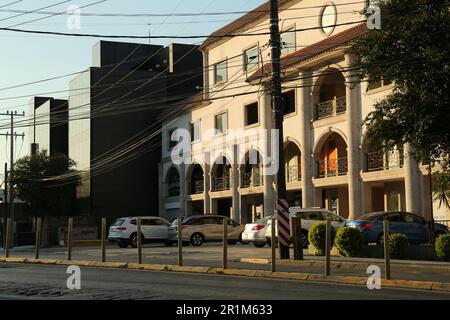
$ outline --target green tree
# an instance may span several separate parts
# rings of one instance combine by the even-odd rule
[[[369,114],[364,123],[367,127],[367,141],[374,146],[387,150],[400,143],[410,143],[418,160],[425,159],[432,164],[440,164],[445,171],[449,171],[448,156],[450,152],[450,90],[449,86],[450,72],[450,15],[448,0],[378,0],[373,2],[381,8],[382,30],[370,30],[366,35],[355,41],[353,48],[357,56],[357,63],[362,69],[362,78],[368,78],[372,81],[386,80],[394,83],[393,92],[374,105],[374,112]]]
[[[439,202],[439,206],[445,205],[449,210],[450,208],[450,174],[448,173],[439,173],[441,174],[436,174],[434,177],[433,188],[434,200],[438,201]]]
[[[59,154],[54,156],[49,156],[45,150],[34,156],[27,156],[18,160],[14,166],[14,174],[11,178],[14,185],[17,197],[28,204],[27,214],[34,217],[61,216],[67,215],[72,212],[76,194],[76,188],[80,183],[81,179],[78,171],[74,169],[76,163],[63,154]]]

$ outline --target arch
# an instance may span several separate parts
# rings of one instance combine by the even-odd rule
[[[284,147],[284,153],[286,178],[288,183],[302,180],[301,179],[301,150],[298,143],[297,144],[295,140],[291,139],[289,141],[285,142]]]
[[[169,197],[173,197],[181,195],[180,194],[180,173],[178,169],[174,166],[173,166],[169,168],[169,169],[166,176],[167,194]]]
[[[170,166],[166,167],[165,171],[163,175],[164,179],[163,178],[163,182],[167,184],[168,182],[169,173],[170,173],[172,169],[175,169],[180,177],[181,175],[181,171],[179,167],[175,165],[171,164]]]
[[[329,127],[327,131],[323,132],[316,141],[313,148],[313,152],[315,156],[319,154],[323,145],[328,138],[331,134],[335,133],[342,137],[348,147],[348,141],[347,137],[345,133],[339,129],[334,127]]]
[[[258,154],[258,160],[262,163],[264,159],[264,155],[260,148],[256,146],[252,146],[246,150],[241,159],[239,159],[239,165],[241,165],[242,166],[247,164],[247,160],[249,159],[250,153],[255,152]]]
[[[263,183],[263,178],[262,176],[264,159],[262,153],[256,148],[251,148],[245,155],[240,167],[241,183],[241,188],[255,187],[260,187]]]
[[[188,182],[189,186],[189,194],[199,194],[204,192],[204,184],[205,174],[204,176],[205,171],[200,163],[197,162],[190,165],[186,181]]]
[[[231,167],[232,162],[230,157],[226,154],[222,152],[219,153],[219,154],[211,164],[210,173],[211,174],[213,174],[215,169],[216,168],[218,164],[229,164]],[[219,163],[219,161],[220,160],[224,163]],[[222,160],[225,159],[225,161]]]
[[[284,139],[284,149],[289,145],[287,144],[291,143],[295,144],[300,151],[301,151],[301,144],[296,138],[289,136]]]
[[[193,161],[187,168],[186,176],[186,180],[190,180],[193,172],[197,165],[198,166],[199,166],[203,172],[204,174],[205,172],[205,166],[202,162],[197,160],[193,160]]]

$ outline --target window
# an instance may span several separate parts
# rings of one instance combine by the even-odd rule
[[[171,197],[175,197],[180,195],[180,177],[178,171],[175,167],[172,167],[169,172],[168,175],[167,181],[168,189],[168,196]]]
[[[246,71],[251,70],[251,69],[259,64],[259,51],[257,46],[256,46],[244,51],[244,70]]]
[[[257,102],[245,106],[245,125],[247,126],[255,124],[259,122],[258,108],[258,104]]]
[[[214,82],[215,84],[218,83],[222,82],[227,81],[228,77],[227,68],[227,62],[225,59],[225,61],[218,63],[214,65],[214,77],[215,81]]]
[[[168,133],[168,149],[170,150],[172,149],[177,145],[178,141],[172,141],[172,136],[173,134],[176,130],[176,128],[169,130]]]
[[[282,94],[282,99],[284,115],[287,115],[295,112],[296,108],[295,107],[295,90],[291,90]]]
[[[425,222],[422,218],[406,213],[404,214],[405,220],[405,222],[408,223],[420,224],[424,224]]]
[[[228,124],[227,113],[222,113],[215,116],[215,129],[220,132],[220,133],[225,134],[228,128]]]
[[[336,7],[333,3],[329,3],[322,8],[320,18],[320,23],[321,29],[324,34],[329,35],[334,31],[337,20],[337,11]]]
[[[192,142],[199,141],[200,139],[200,133],[201,127],[200,122],[196,122],[191,124],[191,140]]]
[[[368,84],[368,90],[371,90],[379,88],[385,86],[391,85],[394,82],[391,80],[386,80],[382,78],[379,78],[369,77]]]
[[[402,220],[402,215],[399,213],[392,213],[394,214],[390,214],[387,216],[387,220],[390,222],[402,222],[403,218]]]
[[[281,33],[281,53],[282,55],[286,55],[295,51],[296,49],[296,34],[294,30],[294,28],[291,28]]]

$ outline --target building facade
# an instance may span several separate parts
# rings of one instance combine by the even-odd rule
[[[392,83],[374,83],[360,79],[354,64],[355,60],[350,42],[368,32],[362,12],[368,5],[363,3],[350,4],[343,0],[317,2],[312,0],[280,0],[279,4],[282,47],[282,61],[284,124],[284,146],[285,163],[279,168],[286,173],[288,200],[291,206],[325,207],[345,218],[355,218],[367,212],[386,210],[405,210],[430,218],[429,186],[426,169],[411,156],[408,145],[400,146],[387,153],[371,149],[365,142],[365,129],[361,123],[373,109],[374,104],[391,92]],[[274,113],[271,105],[270,82],[269,2],[212,34],[200,48],[203,54],[204,72],[203,97],[186,105],[186,112],[164,123],[162,134],[162,160],[159,173],[160,187],[160,211],[162,216],[171,219],[180,213],[184,215],[215,213],[229,216],[243,224],[274,212],[276,200],[276,175],[268,172],[273,163],[271,157],[276,158],[275,148],[269,143],[261,143],[270,140],[274,126]],[[184,153],[186,161],[179,163],[173,159],[178,150],[172,140],[175,129],[184,129],[191,133],[191,148]],[[446,210],[435,205],[435,218],[448,219]],[[225,34],[243,34],[247,36],[216,37]]]

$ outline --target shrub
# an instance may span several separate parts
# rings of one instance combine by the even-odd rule
[[[316,254],[319,255],[324,255],[325,253],[326,231],[326,222],[321,222],[312,226],[310,230],[309,229],[308,239],[310,244],[313,245],[316,250]],[[333,245],[336,233],[334,229],[335,228],[331,228],[331,245]]]
[[[391,234],[389,237],[389,245],[390,249],[391,257],[399,259],[403,259],[405,257],[407,246],[408,248],[408,241],[406,235],[398,233],[394,233],[396,234]]]
[[[445,235],[441,235],[436,239],[435,246],[436,255],[440,258],[445,261],[450,261],[450,234],[443,234]]]
[[[346,227],[339,230],[336,235],[336,238],[334,243],[340,254],[346,257],[360,257],[362,253],[362,250],[364,242],[364,237],[362,233],[358,229],[349,227]]]

